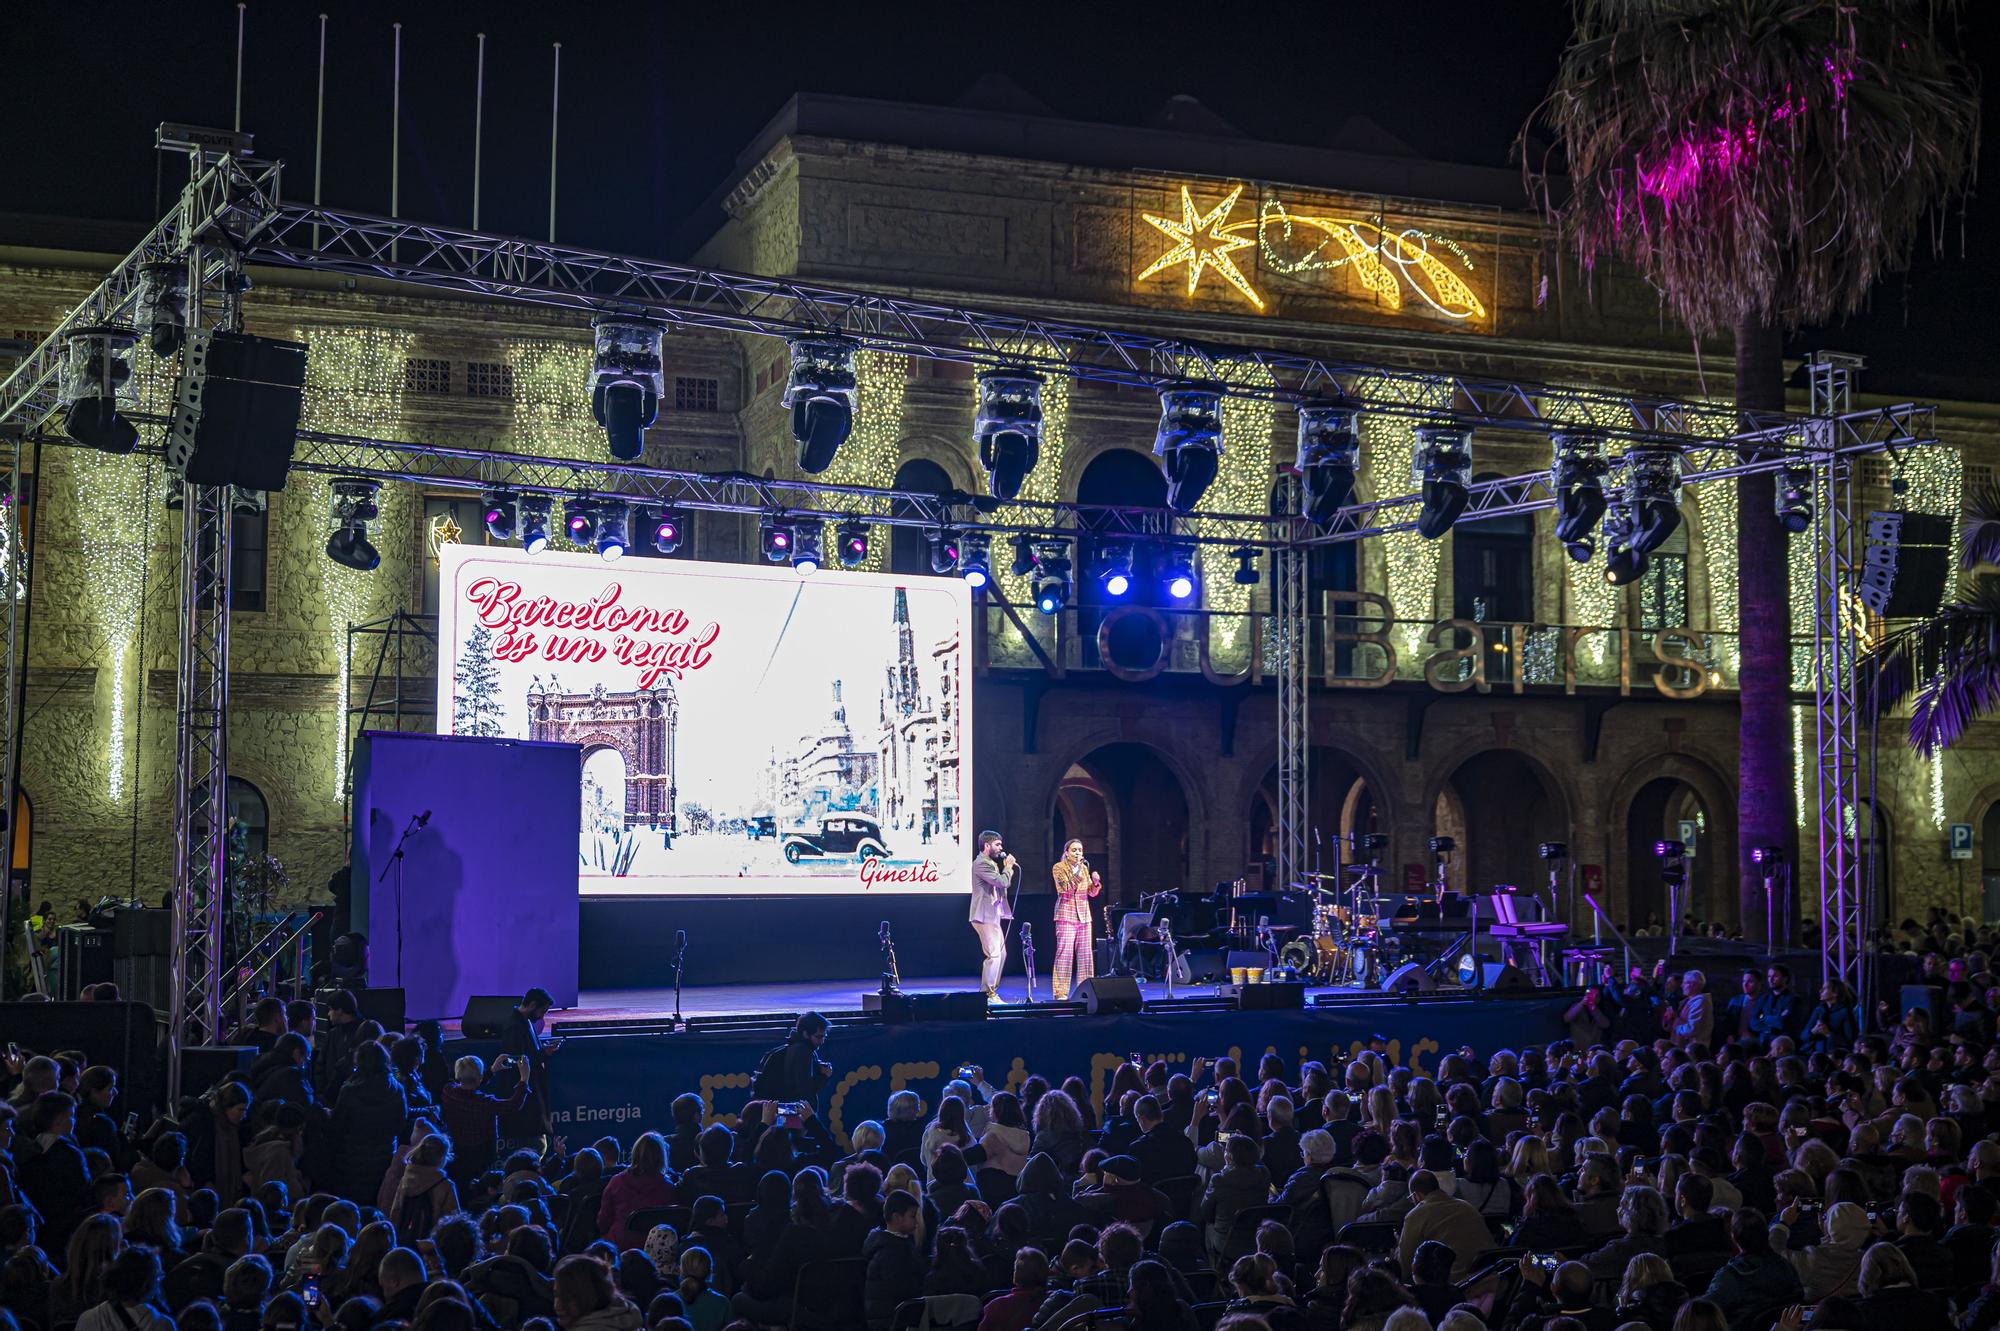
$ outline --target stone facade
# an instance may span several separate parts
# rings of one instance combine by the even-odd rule
[[[1665,325],[1653,294],[1628,275],[1563,273],[1545,234],[1521,211],[1207,174],[1078,166],[992,150],[900,145],[820,121],[766,138],[722,197],[725,215],[699,255],[719,267],[856,284],[1223,343],[1252,341],[1348,361],[1727,399],[1722,348],[1700,357]],[[1422,668],[1430,623],[1457,615],[1464,532],[1437,544],[1365,542],[1347,583],[1393,611],[1400,666],[1380,689],[1354,686],[1383,665],[1374,646],[1323,652],[1329,677],[1310,702],[1321,835],[1370,825],[1391,836],[1384,869],[1398,883],[1438,830],[1458,836],[1457,882],[1534,881],[1533,840],[1567,840],[1580,863],[1599,867],[1614,912],[1644,918],[1659,902],[1638,844],[1691,811],[1702,820],[1696,911],[1731,918],[1736,753],[1729,508],[1688,493],[1684,615],[1621,639],[1602,633],[1575,648],[1577,691],[1567,694],[1549,636],[1491,637],[1535,664],[1523,693],[1505,675],[1461,692],[1458,662]],[[962,785],[973,825],[1002,827],[1028,860],[1081,834],[1116,895],[1244,877],[1265,851],[1276,750],[1275,690],[1254,657],[1270,584],[1237,590],[1221,566],[1205,566],[1209,617],[1150,613],[1100,627],[1096,612],[1040,623],[1006,576],[974,631],[976,758]],[[33,603],[22,780],[33,809],[32,892],[62,903],[104,891],[156,899],[170,878],[175,518],[157,470],[50,447],[35,460]],[[348,649],[347,625],[423,605],[429,531],[421,486],[385,486],[379,571],[348,575],[325,560],[325,484],[299,474],[269,504],[263,607],[234,616],[230,766],[268,805],[269,850],[289,868],[293,900],[317,899],[345,855],[343,753],[379,639]],[[310,422],[334,429],[579,459],[603,456],[581,381],[590,357],[587,327],[553,312],[261,272],[248,304],[251,330],[307,339],[314,355]],[[677,332],[667,339],[668,394],[646,458],[665,465],[792,474],[780,342]],[[1961,902],[1939,821],[1971,821],[1999,884],[2000,726],[1983,725],[1942,763],[1942,800],[1933,801],[1932,771],[1884,732],[1878,779],[1894,914]],[[969,434],[973,394],[963,367],[882,357],[863,377],[864,413],[879,408],[836,465],[840,478],[887,485],[913,459],[935,463],[958,488],[983,489]],[[1101,458],[1150,447],[1158,406],[1150,395],[1077,382],[1063,393],[1062,426],[1031,482],[1072,500]],[[1571,569],[1543,513],[1520,535],[1533,625],[1639,625],[1639,592],[1606,596]],[[0,251],[0,336],[38,337],[105,267],[103,255]],[[1227,485],[1243,513],[1260,510],[1291,451],[1291,413],[1231,402]],[[1236,187],[1240,271],[1256,302],[1214,270],[1138,275],[1173,242],[1157,220],[1216,209]],[[1657,626],[1706,634],[1703,697],[1672,699],[1655,687]],[[1950,404],[1940,422],[1971,484],[2000,462],[1988,404]],[[1476,474],[1545,467],[1544,437],[1504,432],[1475,440]],[[1299,248],[1304,218],[1351,222],[1378,244],[1377,275],[1327,240]],[[699,558],[750,558],[755,532],[742,520],[702,518],[692,537]],[[1133,628],[1159,637],[1160,666],[1102,668],[1096,647]],[[1384,269],[1380,249],[1416,236],[1463,286],[1459,305],[1419,259]],[[1375,459],[1363,493],[1401,492],[1408,476]],[[405,696],[428,700],[432,665],[418,653]],[[1965,905],[1979,909],[1983,858],[1966,865]],[[1863,477],[1886,503],[1886,472]]]

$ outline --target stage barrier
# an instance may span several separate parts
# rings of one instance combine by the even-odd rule
[[[1483,1059],[1496,1049],[1546,1043],[1567,1035],[1563,1014],[1576,995],[1571,991],[1537,991],[1518,997],[1361,1000],[1301,1011],[1164,1013],[1127,1016],[1025,1018],[836,1028],[824,1049],[835,1075],[820,1111],[844,1146],[855,1123],[884,1116],[888,1095],[903,1088],[918,1092],[928,1117],[942,1087],[962,1064],[979,1065],[996,1089],[1017,1085],[1029,1075],[1085,1077],[1094,1102],[1101,1102],[1117,1064],[1135,1055],[1185,1070],[1195,1057],[1237,1056],[1253,1062],[1268,1050],[1280,1053],[1294,1070],[1303,1060],[1348,1056],[1382,1036],[1387,1063],[1432,1075],[1441,1057],[1469,1044]],[[573,1036],[550,1059],[551,1104],[556,1131],[573,1150],[608,1134],[628,1144],[646,1130],[670,1130],[670,1102],[684,1091],[701,1094],[708,1120],[732,1125],[748,1097],[752,1071],[775,1040],[769,1033]],[[461,1042],[448,1052],[490,1054],[491,1042]]]

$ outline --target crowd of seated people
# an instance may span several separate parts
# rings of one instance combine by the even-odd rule
[[[342,994],[324,1007],[266,1002],[238,1037],[261,1054],[136,1135],[119,1122],[117,1075],[64,1053],[8,1055],[0,1081],[0,1331],[278,1331],[408,1326],[423,1331],[752,1331],[756,1328],[1206,1331],[1895,1331],[2000,1329],[2000,1054],[1985,956],[1969,952],[1935,1024],[1920,1009],[1876,1034],[1838,984],[1798,995],[1781,965],[1744,975],[1726,1000],[1697,972],[1637,976],[1571,1009],[1572,1039],[1514,1049],[1459,1049],[1426,1066],[1391,1066],[1379,1046],[1297,1066],[1280,1055],[1124,1064],[1093,1082],[1051,1067],[994,1085],[969,1065],[930,1104],[907,1089],[890,1097],[884,1117],[837,1136],[808,1103],[761,1097],[721,1120],[693,1093],[676,1099],[666,1131],[576,1145],[551,1136],[545,1103],[547,994],[527,994],[506,1026],[495,1061],[444,1058],[436,1030],[385,1033]]]

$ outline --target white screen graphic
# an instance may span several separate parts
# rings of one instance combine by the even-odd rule
[[[449,543],[440,552],[438,712],[440,731],[576,743],[584,749],[579,891],[589,895],[770,895],[836,893],[950,893],[970,890],[966,791],[972,755],[968,698],[970,591],[956,579],[823,571],[805,578],[788,568],[632,557],[610,564],[592,556]],[[533,817],[530,809],[502,809],[495,818]]]

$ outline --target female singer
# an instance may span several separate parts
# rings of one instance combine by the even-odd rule
[[[1101,892],[1101,877],[1084,861],[1082,842],[1072,839],[1066,843],[1062,859],[1051,868],[1057,898],[1054,913],[1057,947],[1052,976],[1052,992],[1056,1001],[1067,1000],[1072,984],[1094,975],[1094,956],[1090,900]]]

